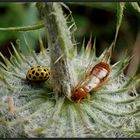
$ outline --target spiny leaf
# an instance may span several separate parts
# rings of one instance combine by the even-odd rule
[[[137,2],[132,2],[130,3],[134,9],[138,12],[140,12],[140,7]]]
[[[121,24],[123,16],[124,6],[125,8],[125,3],[123,2],[119,2],[121,3],[117,3],[117,17],[116,30],[114,42],[114,46],[113,49],[115,47],[118,34]]]
[[[137,75],[133,77],[128,80],[128,82],[123,86],[126,87],[135,87],[139,82],[140,84],[140,80],[139,75]]]
[[[20,64],[22,62],[21,58],[19,54],[15,48],[14,44],[11,42],[12,47],[14,51],[16,57]]]
[[[96,57],[96,37],[94,39],[94,43],[91,51],[93,52],[91,53],[94,58]]]
[[[30,53],[34,58],[38,65],[41,65],[41,63],[38,58],[36,54],[32,48],[30,46],[24,34],[24,38],[26,46]]]
[[[84,37],[83,41],[80,51],[79,55],[84,55],[85,51],[85,39]]]
[[[44,56],[46,55],[45,50],[45,48],[42,40],[39,34],[39,41],[40,51],[42,52]]]
[[[2,53],[0,51],[0,55],[4,62],[7,66],[12,66],[12,65],[9,60],[5,57],[4,57]]]

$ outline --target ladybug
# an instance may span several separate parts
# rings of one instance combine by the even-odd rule
[[[34,82],[42,82],[48,80],[50,76],[50,72],[48,68],[47,67],[39,66],[34,66],[30,68],[27,73],[26,78],[28,80]]]

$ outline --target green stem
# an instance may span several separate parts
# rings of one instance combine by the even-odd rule
[[[19,32],[25,31],[29,31],[36,30],[40,29],[44,27],[44,23],[41,21],[40,23],[28,26],[18,27],[10,27],[4,28],[0,28],[0,31],[21,31]]]
[[[73,69],[70,58],[70,53],[73,48],[73,45],[71,39],[70,33],[67,26],[66,21],[66,20],[64,17],[61,7],[59,3],[55,3],[49,2],[45,4],[44,13],[44,14],[45,25],[47,29],[48,45],[50,50],[50,54],[51,62],[50,61],[51,68],[51,80],[53,87],[54,92],[58,95],[58,93],[66,96],[69,97],[71,96],[71,91],[73,87],[74,83]]]

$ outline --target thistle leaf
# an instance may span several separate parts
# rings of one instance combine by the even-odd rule
[[[140,12],[140,7],[137,2],[132,2],[130,3],[133,8],[138,12]]]
[[[140,134],[140,123],[139,119],[140,111],[140,97],[134,86],[140,82],[138,76],[131,79],[127,78],[123,73],[124,69],[129,62],[129,58],[126,57],[113,65],[109,64],[111,68],[109,76],[110,80],[102,85],[100,88],[90,93],[90,98],[83,99],[80,103],[71,102],[66,96],[56,96],[56,92],[53,90],[57,85],[52,84],[51,80],[36,83],[26,80],[26,74],[31,66],[41,64],[50,67],[51,58],[50,60],[50,52],[46,49],[45,49],[42,41],[39,37],[40,46],[40,53],[35,53],[31,48],[25,37],[26,47],[28,48],[29,52],[28,56],[18,50],[13,46],[14,50],[14,54],[11,54],[11,59],[9,60],[0,54],[3,60],[0,64],[0,137],[62,137],[66,138],[71,137],[110,137],[138,137]],[[95,48],[86,49],[84,43],[79,55],[76,47],[74,51],[74,56],[71,60],[72,65],[68,65],[70,70],[73,69],[75,73],[72,77],[76,77],[79,82],[85,71],[89,69],[89,63],[92,67],[97,63],[101,62],[104,57],[109,57],[107,55],[111,48],[105,50],[99,57],[95,56]],[[12,102],[12,106],[14,109],[13,115],[9,112],[7,108],[10,104],[8,104],[8,98],[9,94],[13,98]],[[63,79],[66,85],[68,79]],[[130,96],[130,91],[135,96]],[[56,8],[60,7],[55,3]],[[62,11],[58,11],[62,14]],[[63,77],[61,77],[61,83]],[[121,19],[119,23],[120,25]]]
[[[125,3],[123,2],[119,2],[121,3],[117,3],[117,16],[116,14],[117,17],[116,30],[114,42],[114,46],[113,49],[115,47],[118,34],[121,24],[123,16],[123,12],[125,7]]]

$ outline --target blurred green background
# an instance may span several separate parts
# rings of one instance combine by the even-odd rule
[[[84,37],[86,43],[88,42],[91,32],[93,36],[93,43],[96,36],[96,44],[97,56],[99,56],[105,48],[109,47],[115,36],[116,20],[116,2],[113,3],[109,2],[84,2],[86,3],[76,2],[77,3],[67,2],[67,6],[71,9],[73,18],[76,24],[76,28],[73,28],[76,42],[78,47],[80,48],[82,44]],[[140,73],[140,64],[139,66],[140,58],[140,29],[139,31],[140,23],[140,13],[136,10],[129,4],[127,3],[125,8],[122,23],[119,32],[116,45],[115,51],[113,53],[112,60],[111,64],[119,60],[123,57],[126,50],[128,51],[129,56],[134,56],[134,58],[129,65],[125,71],[126,74],[130,76],[134,74],[135,72]],[[37,10],[35,3],[0,3],[0,27],[5,27],[20,26],[31,25],[36,23],[40,20],[40,16]],[[33,49],[38,52],[39,48],[38,37],[40,33],[47,48],[47,45],[44,28],[39,30],[25,33],[21,32],[0,31],[0,50],[5,56],[9,57],[8,48],[12,51],[11,47],[10,42],[13,42],[19,49],[28,54],[28,52],[25,47],[25,43],[23,38],[23,34],[25,35],[30,45]],[[65,14],[69,14],[68,8],[63,8]],[[73,22],[70,22],[69,25]],[[20,45],[16,45],[17,43]]]

